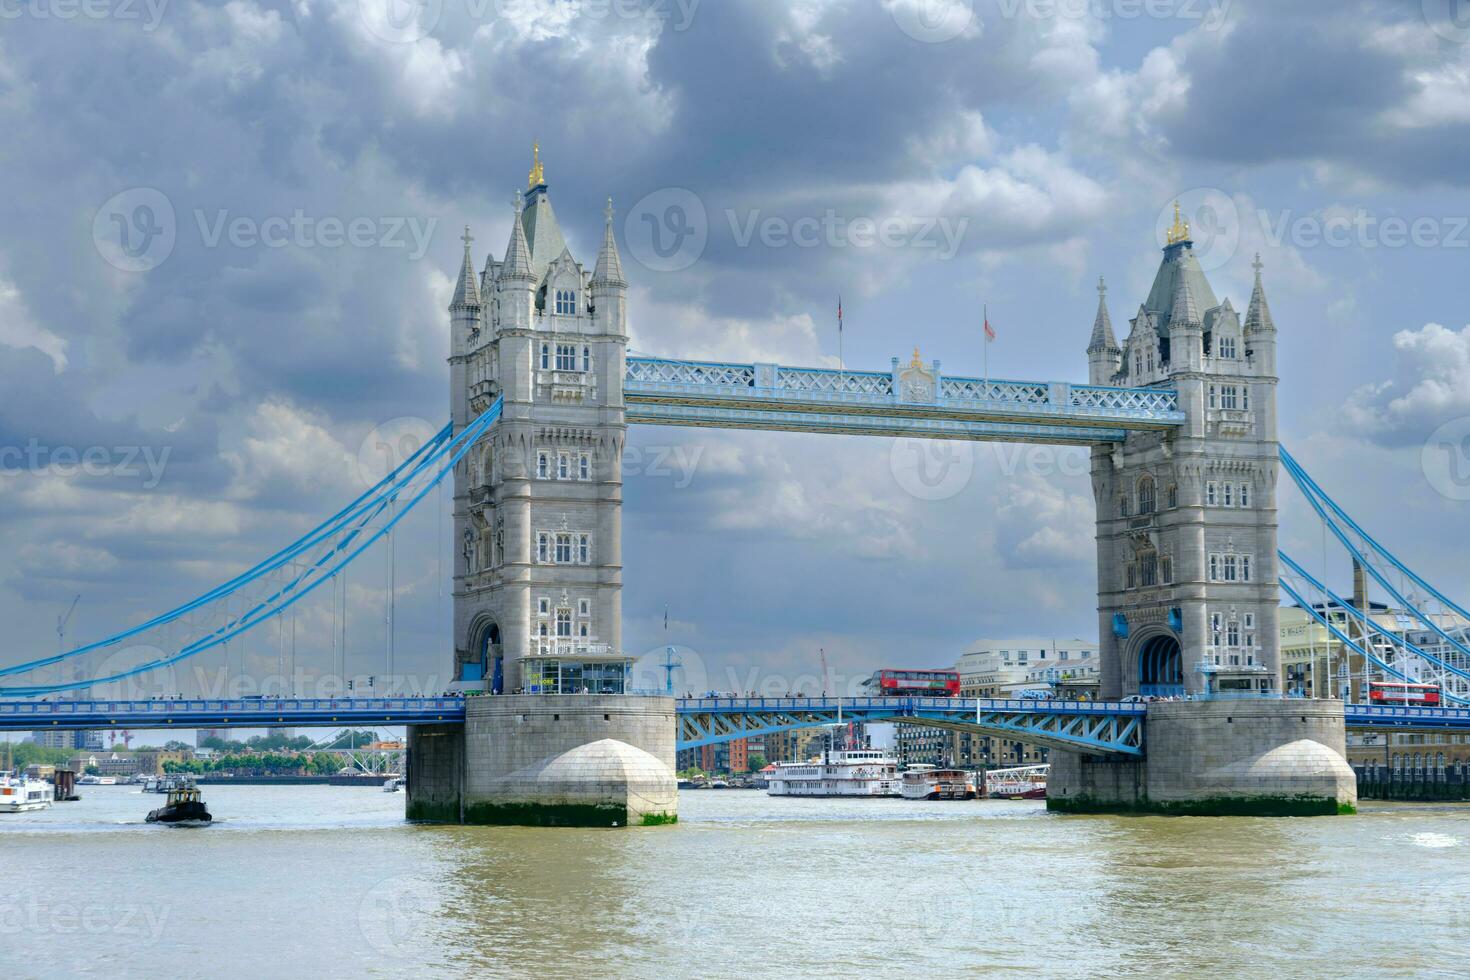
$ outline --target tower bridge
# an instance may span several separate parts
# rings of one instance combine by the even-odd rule
[[[411,725],[409,815],[425,819],[525,822],[660,819],[675,809],[674,748],[850,718],[901,720],[1019,736],[1055,748],[1051,804],[1060,808],[1147,808],[1273,812],[1336,812],[1355,803],[1354,777],[1343,759],[1344,704],[1282,698],[1277,623],[1281,586],[1383,677],[1433,679],[1450,703],[1439,716],[1399,716],[1399,724],[1447,726],[1470,700],[1470,639],[1425,612],[1416,643],[1386,635],[1277,550],[1277,492],[1282,468],[1360,565],[1396,597],[1409,590],[1469,616],[1405,567],[1345,514],[1277,444],[1276,335],[1259,264],[1244,317],[1213,293],[1177,211],[1150,291],[1117,339],[1102,282],[1086,348],[1088,383],[955,377],[918,353],[875,371],[627,356],[627,286],[609,206],[595,263],[589,271],[566,247],[539,159],[515,204],[508,245],[477,268],[468,228],[449,311],[450,424],[367,493],[303,537],[241,575],[168,613],[80,648],[0,670],[1,726],[179,724],[222,727],[289,718],[294,725],[368,719]],[[1090,704],[885,701],[680,702],[628,692],[622,618],[622,454],[630,423],[1090,446],[1096,521],[1100,702]],[[340,573],[452,473],[454,545],[453,698],[153,702],[26,700],[45,693],[77,693],[184,662],[274,621]],[[67,679],[80,657],[112,655],[145,635],[157,637],[161,655]],[[1355,723],[1388,723],[1387,716],[1348,706]]]

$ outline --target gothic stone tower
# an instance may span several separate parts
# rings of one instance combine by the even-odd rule
[[[1088,354],[1092,384],[1175,387],[1188,422],[1173,433],[1131,433],[1122,445],[1093,447],[1092,476],[1097,512],[1098,598],[1103,698],[1237,690],[1274,691],[1279,687],[1278,637],[1276,335],[1256,263],[1256,281],[1243,325],[1230,301],[1217,302],[1177,209],[1151,291],[1132,320],[1130,335],[1121,347],[1114,337],[1102,287]]]
[[[457,686],[497,692],[620,692],[625,662],[621,653],[621,459],[625,431],[622,383],[625,367],[627,286],[613,234],[611,204],[596,265],[590,275],[567,249],[552,206],[538,153],[525,192],[516,195],[514,220],[503,262],[487,257],[481,276],[474,274],[468,230],[462,267],[451,306],[451,409],[457,430],[502,396],[503,418],[455,471],[454,520],[456,555],[454,595],[455,679]]]
[[[1177,207],[1154,284],[1120,347],[1101,297],[1088,350],[1091,383],[1176,388],[1186,423],[1171,433],[1131,433],[1122,444],[1093,447],[1092,474],[1097,509],[1101,698],[1234,692],[1239,698],[1156,701],[1147,705],[1143,758],[1099,757],[1068,751],[1052,752],[1047,808],[1073,812],[1146,811],[1208,815],[1303,815],[1353,812],[1357,780],[1346,760],[1342,702],[1287,700],[1279,697],[1276,475],[1278,467],[1276,399],[1276,336],[1256,261],[1256,282],[1243,324],[1228,300],[1217,304]]]

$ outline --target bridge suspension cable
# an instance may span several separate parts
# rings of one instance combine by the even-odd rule
[[[1339,596],[1308,573],[1286,553],[1280,551],[1279,556],[1285,567],[1280,583],[1283,590],[1320,625],[1352,652],[1379,669],[1383,674],[1404,682],[1417,683],[1440,676],[1442,670],[1464,678],[1464,673],[1439,663],[1435,657],[1410,642],[1402,635],[1385,629],[1373,622],[1370,610],[1363,610]],[[1470,698],[1461,693],[1460,686],[1440,683],[1443,699],[1470,706]],[[1331,615],[1333,609],[1341,610],[1342,618],[1335,622]],[[1350,635],[1355,626],[1358,636]]]
[[[0,670],[0,677],[27,672],[100,650],[111,649],[152,629],[164,632],[189,623],[199,612],[223,613],[224,624],[190,642],[184,643],[174,653],[152,658],[133,668],[77,681],[0,687],[0,694],[26,696],[85,688],[159,670],[220,645],[291,609],[324,582],[332,579],[393,528],[434,488],[444,479],[500,416],[502,403],[499,399],[455,436],[448,425],[373,488],[304,537],[244,573],[163,615],[75,650]],[[231,615],[225,600],[255,583],[263,584],[268,593],[239,614]],[[285,581],[278,584],[267,576],[286,567]]]
[[[1423,631],[1436,637],[1432,650],[1410,642],[1407,636],[1388,632],[1371,622],[1371,610],[1359,610],[1357,617],[1366,646],[1383,645],[1386,651],[1396,650],[1417,662],[1413,677],[1405,677],[1400,670],[1389,670],[1399,679],[1438,684],[1445,697],[1460,703],[1470,703],[1470,646],[1466,645],[1463,629],[1470,624],[1470,614],[1399,560],[1351,518],[1306,472],[1284,447],[1279,451],[1284,468],[1326,528],[1341,543],[1361,569],[1391,596],[1404,615],[1418,621]],[[1280,556],[1296,577],[1346,610],[1351,606],[1307,574],[1302,567],[1284,554]],[[1409,583],[1441,605],[1442,610],[1426,612],[1410,588],[1397,586],[1391,577]],[[1356,643],[1351,647],[1381,667],[1385,665]],[[1282,586],[1301,602],[1300,597],[1283,578]],[[1454,636],[1452,618],[1458,617],[1460,636]],[[1308,602],[1303,606],[1318,619]]]
[[[450,438],[450,426],[446,426],[377,484],[333,516],[291,544],[237,576],[173,609],[136,626],[91,643],[51,656],[0,669],[0,677],[22,673],[74,659],[178,620],[206,604],[234,593],[247,584],[281,567],[303,552],[334,534],[384,498],[410,470],[417,472],[429,455],[442,451],[445,441]]]

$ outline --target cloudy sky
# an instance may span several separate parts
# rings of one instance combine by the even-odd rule
[[[1171,202],[1182,199],[1215,290],[1243,309],[1258,251],[1281,339],[1283,439],[1354,514],[1451,593],[1470,597],[1470,573],[1455,546],[1470,525],[1470,334],[1464,310],[1470,242],[1470,23],[1450,19],[1451,0],[1339,3],[1224,0],[808,0],[786,3],[602,0],[0,0],[0,175],[0,605],[12,664],[56,649],[56,616],[80,593],[67,642],[109,633],[226,579],[361,491],[376,432],[436,429],[447,415],[447,313],[463,224],[473,227],[477,265],[506,246],[512,194],[523,186],[535,140],[572,250],[590,264],[610,195],[631,288],[632,347],[661,355],[836,364],[835,297],[845,300],[847,364],[880,368],[918,347],[950,373],[981,373],[981,304],[997,329],[992,376],[1082,381],[1099,275],[1120,330],[1147,292]],[[1092,502],[1080,451],[966,445],[938,488],[913,478],[925,447],[874,439],[643,429],[631,433],[625,517],[625,644],[639,654],[671,636],[720,688],[816,673],[819,647],[842,674],[859,675],[879,664],[942,664],[977,636],[1094,635]],[[398,670],[429,677],[448,666],[446,535],[429,505],[398,535]],[[386,562],[374,558],[350,576],[349,673],[382,669]],[[665,256],[644,219],[672,199],[687,203],[700,246]],[[1321,533],[1295,495],[1283,493],[1283,545],[1321,560]],[[326,667],[321,610],[303,628],[299,661]],[[247,657],[275,659],[264,640]]]

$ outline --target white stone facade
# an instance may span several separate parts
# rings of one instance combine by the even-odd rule
[[[1104,297],[1100,299],[1088,355],[1092,384],[1175,387],[1188,422],[1174,433],[1131,433],[1123,444],[1093,448],[1092,475],[1097,511],[1098,604],[1102,670],[1100,696],[1191,693],[1212,689],[1279,690],[1278,636],[1276,334],[1257,269],[1255,288],[1243,323],[1228,299],[1218,303],[1193,253],[1187,227],[1175,227],[1150,294],[1131,321],[1131,333],[1121,346],[1114,338]]]
[[[456,469],[454,505],[455,577],[455,678],[459,685],[513,692],[526,685],[528,657],[616,657],[621,651],[621,512],[627,288],[613,236],[611,206],[596,266],[590,273],[565,247],[546,186],[538,171],[519,200],[504,260],[487,257],[482,274],[475,275],[468,233],[457,289],[451,307],[451,405],[456,431],[502,396],[502,419]]]

